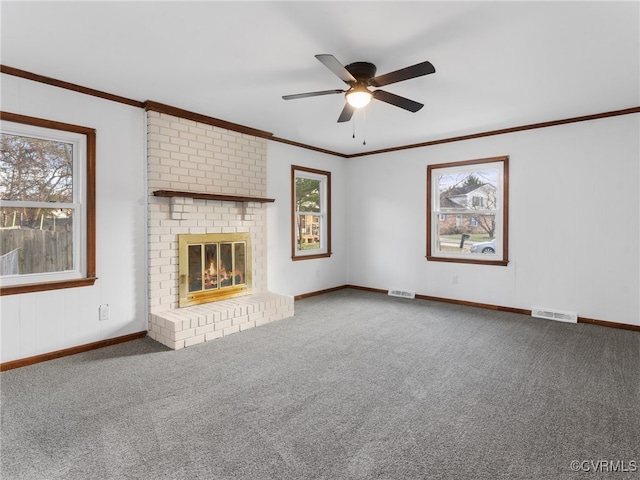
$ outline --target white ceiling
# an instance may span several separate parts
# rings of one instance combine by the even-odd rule
[[[285,139],[346,154],[369,151],[504,128],[640,106],[640,2],[612,2],[502,2],[441,2],[423,1],[401,2],[266,2],[163,2],[19,2],[1,1],[1,62],[5,65],[137,100],[151,100],[265,131]],[[355,117],[356,139],[352,139],[353,123],[336,123],[345,101],[342,94],[284,101],[281,95],[345,88],[345,84],[313,57],[321,53],[333,54],[343,65],[361,60],[376,64],[379,75],[427,60],[437,68],[434,74],[383,87],[388,91],[426,104],[417,114],[374,100],[366,110],[366,123],[359,112]]]

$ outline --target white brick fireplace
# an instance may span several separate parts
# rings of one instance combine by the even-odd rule
[[[293,297],[270,293],[267,287],[266,256],[266,209],[272,203],[266,196],[266,139],[155,111],[149,109],[147,113],[148,199],[148,232],[149,336],[173,349],[182,348],[291,316],[294,312]],[[184,234],[236,234],[249,233],[252,259],[250,295],[179,308],[178,237]]]

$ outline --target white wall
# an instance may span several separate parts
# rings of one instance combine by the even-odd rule
[[[628,115],[591,121],[346,160],[348,188],[346,192],[349,284],[384,289],[397,288],[413,290],[420,294],[525,309],[540,306],[576,312],[583,317],[640,326],[640,115]],[[426,167],[431,164],[491,157],[510,155],[510,261],[507,267],[473,265],[426,261]],[[452,284],[454,274],[458,276],[458,284]]]
[[[348,207],[345,197],[345,159],[276,142],[269,142],[267,150],[267,197],[275,198],[275,202],[267,206],[268,291],[285,295],[300,295],[347,284],[347,258],[346,213]],[[332,256],[325,258],[292,261],[291,256],[291,165],[313,168],[331,172],[332,206]]]
[[[538,306],[573,311],[584,317],[640,326],[640,115],[630,115],[346,160],[276,142],[268,142],[267,195],[277,201],[267,205],[268,241],[268,289],[276,294],[297,295],[349,284],[382,289],[397,288],[413,290],[420,294],[526,309]],[[144,110],[2,74],[2,110],[96,128],[97,134],[97,281],[95,286],[0,297],[0,361],[4,362],[146,330],[147,298],[145,148],[145,115]],[[426,261],[426,165],[500,155],[510,155],[510,262],[507,268]],[[290,171],[291,164],[332,171],[332,257],[292,262],[291,258]],[[98,305],[107,303],[111,308],[111,320],[98,322]],[[452,276],[458,275],[458,285],[452,284]]]
[[[141,109],[2,74],[2,110],[25,115],[95,128],[97,144],[96,166],[97,178],[96,194],[97,240],[96,264],[98,279],[95,286],[0,297],[1,328],[0,359],[4,362],[146,330],[146,259],[145,112]],[[99,322],[98,317],[99,304],[110,304],[110,320]]]

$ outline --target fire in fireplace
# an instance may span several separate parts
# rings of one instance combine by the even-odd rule
[[[250,237],[248,233],[238,234],[209,234],[179,235],[179,306],[182,307],[215,301],[248,294],[251,290],[251,256]]]

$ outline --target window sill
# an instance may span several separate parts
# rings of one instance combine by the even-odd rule
[[[305,255],[294,256],[292,257],[292,261],[306,260],[310,259],[327,258],[328,258],[333,254],[329,253],[325,253],[321,254],[317,254]]]
[[[501,260],[492,260],[470,259],[465,259],[444,257],[426,256],[427,261],[434,261],[454,263],[476,264],[479,265],[504,266],[508,266],[508,260],[505,261]]]
[[[47,291],[61,289],[81,287],[94,285],[94,284],[98,277],[88,277],[84,278],[54,282],[37,283],[9,286],[0,287],[0,296],[20,294]]]

